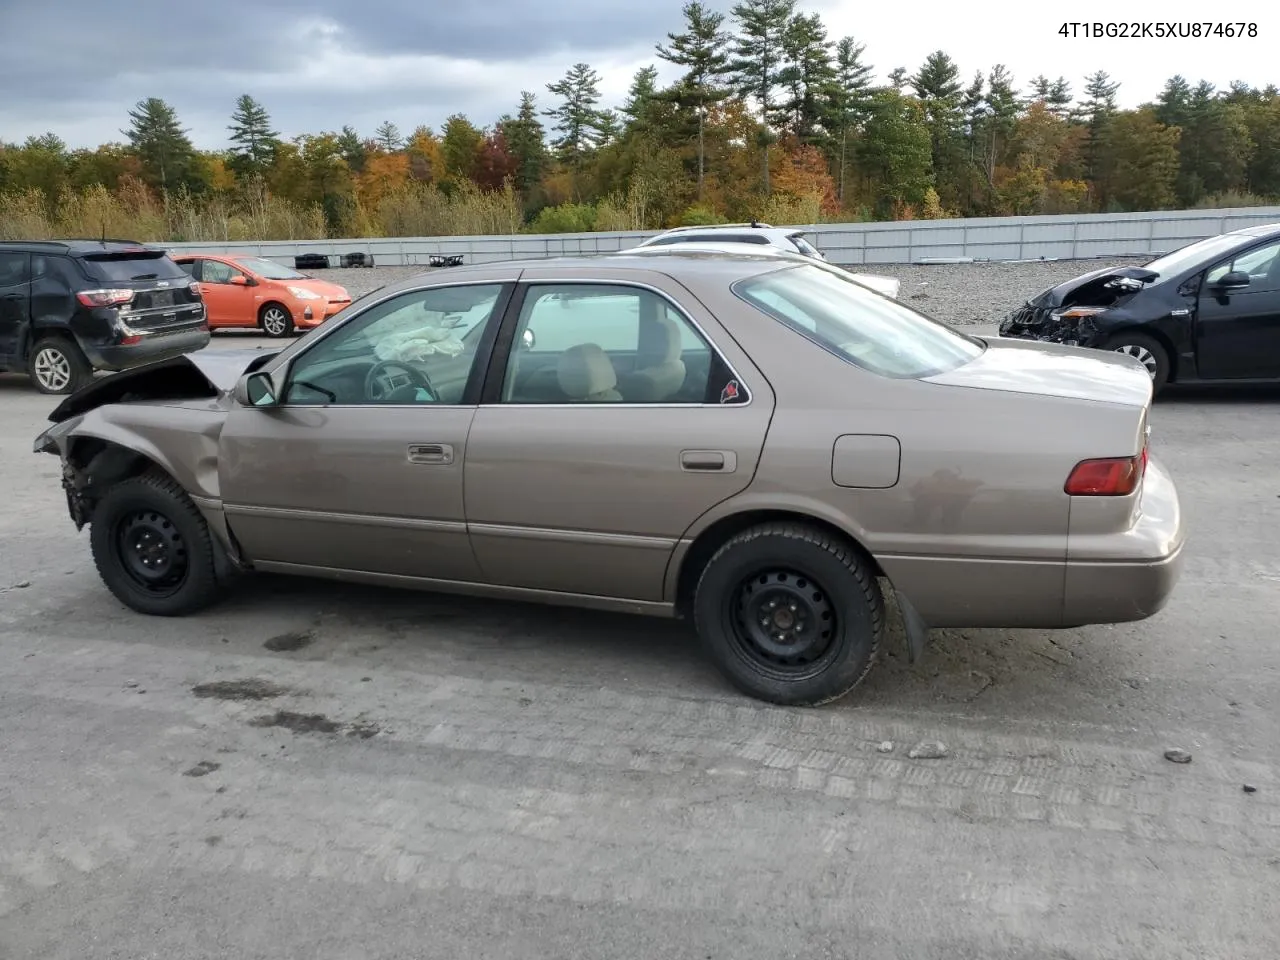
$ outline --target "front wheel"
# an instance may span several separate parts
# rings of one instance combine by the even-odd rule
[[[45,337],[35,343],[28,356],[28,373],[36,389],[41,393],[55,395],[71,394],[92,380],[92,366],[77,345],[61,337]]]
[[[1167,382],[1170,371],[1170,359],[1168,353],[1162,344],[1154,338],[1141,333],[1125,331],[1112,337],[1107,344],[1107,349],[1124,354],[1138,360],[1146,369],[1153,382],[1153,395],[1160,392]]]
[[[815,706],[838,699],[856,687],[871,669],[883,632],[884,608],[882,595],[870,566],[849,543],[820,529],[803,524],[771,523],[749,529],[731,538],[715,554],[702,572],[693,601],[696,628],[714,663],[735,687],[754,697],[777,704]]]
[[[118,600],[137,612],[158,616],[181,616],[199,611],[220,599],[225,588],[218,578],[215,557],[216,544],[202,515],[179,485],[158,470],[122,481],[109,489],[96,506],[92,518],[90,536],[92,554],[101,579]]]
[[[260,316],[260,325],[267,336],[274,338],[282,338],[291,334],[294,329],[294,322],[288,311],[283,307],[277,304],[268,304],[263,309]]]

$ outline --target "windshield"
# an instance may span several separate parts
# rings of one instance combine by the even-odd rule
[[[251,271],[267,279],[289,280],[294,279],[308,279],[305,275],[293,269],[263,258],[252,257],[237,258],[236,262]]]
[[[835,270],[816,264],[799,264],[793,267],[740,280],[731,287],[737,296],[841,358],[872,373],[891,378],[924,378],[958,367],[984,352],[984,344],[897,302],[876,294]]]
[[[82,261],[89,277],[100,282],[117,283],[139,280],[190,280],[189,276],[165,253],[132,252],[125,254],[97,254],[85,256]]]
[[[1195,242],[1143,264],[1143,268],[1157,273],[1164,279],[1179,275],[1185,271],[1196,267],[1203,262],[1215,259],[1220,255],[1224,255],[1241,246],[1250,239],[1237,235],[1223,234]]]

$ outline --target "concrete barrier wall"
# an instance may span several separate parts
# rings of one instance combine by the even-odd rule
[[[1129,255],[1157,255],[1199,239],[1251,225],[1280,222],[1280,206],[1266,207],[1136,213],[956,219],[950,220],[801,225],[816,247],[836,264],[917,263],[933,260],[980,260],[1081,259]],[[427,265],[432,254],[461,255],[466,263],[614,252],[634,246],[658,231],[573,234],[407,238],[339,239],[316,241],[269,241],[238,243],[178,243],[165,245],[166,249],[249,253],[288,263],[298,254],[317,253],[334,258],[353,251],[372,255],[377,265]]]

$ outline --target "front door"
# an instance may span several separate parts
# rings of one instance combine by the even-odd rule
[[[414,289],[378,301],[269,367],[280,402],[271,406],[233,408],[221,436],[219,471],[224,507],[230,528],[249,557],[273,569],[316,568],[446,580],[476,581],[479,572],[468,541],[463,505],[463,464],[492,331],[510,294],[511,286],[495,282]]]
[[[10,366],[17,368],[21,360],[22,338],[30,318],[30,255],[26,253],[0,252],[0,372]]]
[[[254,289],[249,285],[247,275],[231,265],[218,260],[202,258],[200,262],[200,290],[206,306],[210,326],[254,326],[257,322],[257,303]]]
[[[1218,264],[1207,272],[1199,296],[1196,321],[1197,365],[1201,377],[1212,379],[1280,378],[1280,242],[1273,241],[1235,256],[1232,261]],[[1225,290],[1214,284],[1229,272],[1240,272],[1249,275],[1249,285]]]
[[[507,586],[645,601],[661,601],[666,568],[678,540],[701,514],[747,487],[755,471],[772,411],[772,392],[699,304],[673,282],[654,275],[651,288],[623,283],[556,279],[556,267],[525,271],[525,278],[546,278],[525,287],[519,309],[503,328],[500,343],[514,346],[503,368],[490,373],[490,381],[501,378],[501,389],[487,392],[472,426],[466,461],[466,503],[473,548],[486,579]],[[717,332],[732,359],[712,344]]]

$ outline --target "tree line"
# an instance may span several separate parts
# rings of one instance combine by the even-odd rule
[[[423,124],[405,134],[388,120],[367,136],[351,127],[282,138],[266,107],[246,92],[233,104],[226,150],[196,150],[173,107],[156,96],[136,104],[120,141],[73,151],[54,133],[0,146],[0,238],[106,235],[177,241],[569,232],[643,229],[752,219],[788,223],[1096,212],[1264,204],[1280,199],[1280,90],[1234,83],[1226,90],[1174,75],[1153,101],[1124,111],[1117,106],[1118,85],[1102,70],[1084,78],[1078,95],[1065,77],[1036,76],[1021,86],[1002,64],[968,78],[948,53],[935,50],[913,71],[897,66],[877,85],[864,46],[851,37],[831,38],[819,14],[799,10],[796,0],[742,0],[725,16],[694,0],[683,5],[683,23],[654,46],[655,62],[636,73],[623,104],[604,105],[598,72],[579,62],[543,92],[522,91],[510,112],[485,127],[457,112],[437,130]],[[659,84],[658,60],[679,68],[673,84]]]

